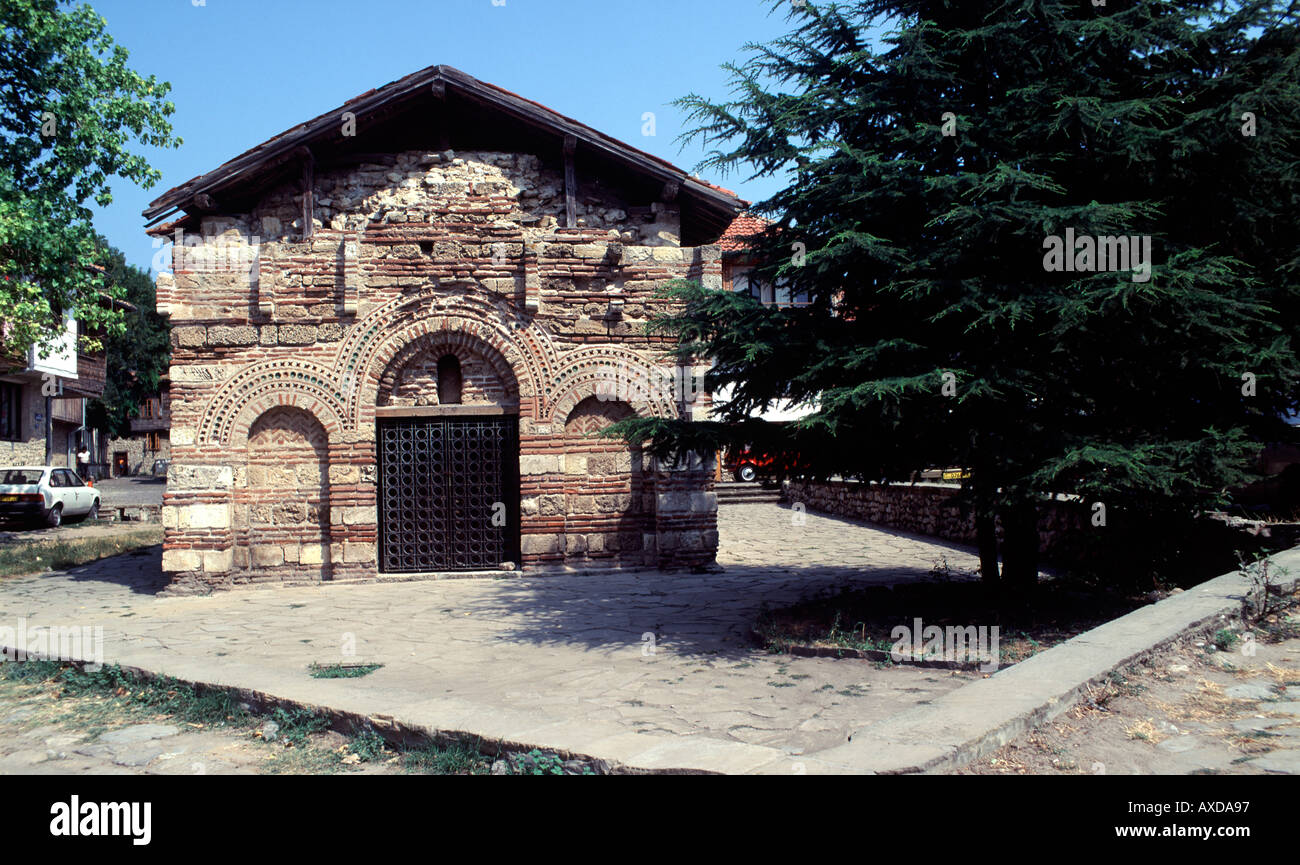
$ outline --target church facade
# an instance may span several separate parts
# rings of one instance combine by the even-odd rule
[[[708,417],[708,397],[697,386],[703,365],[678,366],[644,325],[669,302],[655,293],[674,278],[722,287],[720,237],[745,204],[734,195],[553,111],[448,67],[432,67],[343,104],[162,195],[144,212],[158,241],[172,241],[173,270],[158,277],[157,303],[172,325],[170,465],[163,509],[164,559],[174,591],[204,591],[243,583],[424,578],[473,572],[624,567],[702,568],[714,562],[717,538],[712,456],[685,457],[670,465],[597,432],[624,417]]]

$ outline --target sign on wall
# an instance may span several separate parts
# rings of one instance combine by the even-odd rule
[[[77,324],[70,311],[65,316],[63,334],[48,348],[43,351],[34,346],[28,352],[28,367],[34,371],[51,374],[66,378],[77,379]]]

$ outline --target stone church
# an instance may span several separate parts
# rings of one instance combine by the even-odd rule
[[[596,432],[624,416],[706,417],[709,400],[694,387],[704,366],[677,367],[644,324],[667,306],[655,291],[674,278],[722,287],[720,238],[745,205],[733,194],[560,114],[447,66],[434,66],[367,93],[295,127],[159,197],[143,213],[158,244],[172,242],[173,271],[157,278],[157,308],[172,321],[170,466],[164,504],[164,566],[176,591],[201,591],[249,582],[406,579],[489,571],[591,570],[606,567],[700,568],[712,564],[718,544],[712,455],[666,464]]]

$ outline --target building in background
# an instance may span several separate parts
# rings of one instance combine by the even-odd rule
[[[63,336],[48,350],[29,349],[25,357],[0,360],[0,462],[10,465],[54,465],[76,468],[75,452],[84,443],[94,455],[99,452],[97,431],[86,429],[86,400],[101,397],[104,391],[106,364],[103,353],[87,354],[79,350],[79,327],[74,317],[67,315]],[[116,303],[110,298],[105,297],[104,303]]]
[[[103,457],[109,477],[120,477],[134,475],[165,476],[170,462],[170,391],[168,378],[164,376],[160,382],[160,393],[146,398],[139,407],[138,416],[130,419],[130,435],[123,437],[113,437],[106,442]]]

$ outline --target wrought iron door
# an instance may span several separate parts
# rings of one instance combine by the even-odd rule
[[[380,565],[383,572],[412,572],[493,568],[517,557],[518,532],[517,525],[518,483],[515,470],[517,450],[517,417],[485,418],[410,418],[381,420],[378,424]]]

